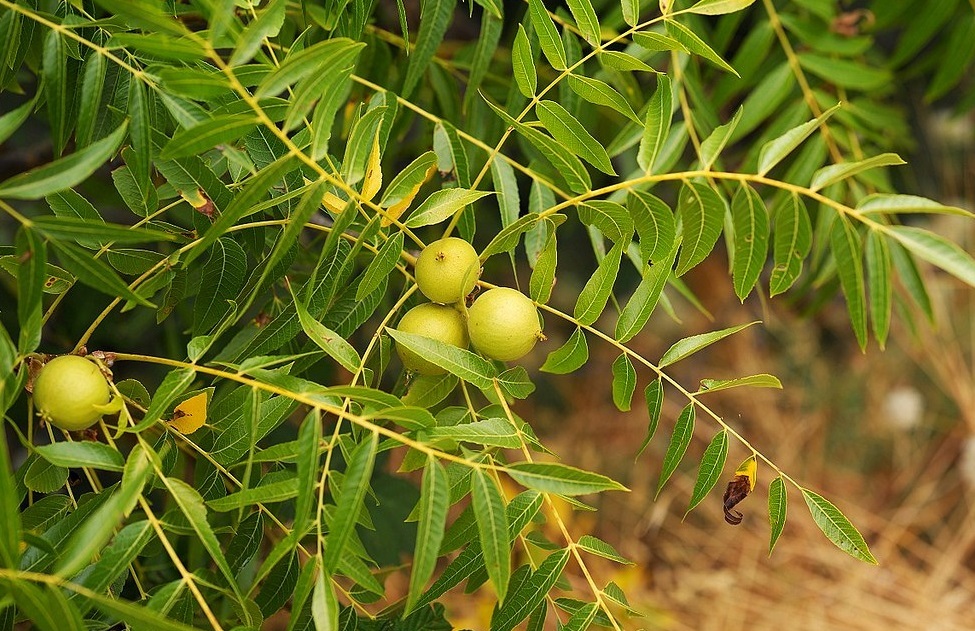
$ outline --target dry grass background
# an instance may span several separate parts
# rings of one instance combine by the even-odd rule
[[[597,498],[599,513],[561,510],[575,538],[589,532],[604,538],[636,563],[632,567],[594,561],[592,568],[599,584],[615,580],[645,617],[627,619],[626,628],[689,631],[956,631],[975,628],[975,292],[930,269],[923,270],[938,314],[937,326],[908,327],[898,315],[885,352],[872,341],[865,355],[858,350],[841,299],[810,317],[801,316],[802,305],[748,303],[743,307],[734,299],[721,260],[695,272],[690,282],[714,317],[712,322],[687,308],[679,325],[658,313],[637,345],[648,358],[656,358],[678,337],[760,318],[765,322],[672,367],[680,382],[690,388],[701,378],[726,378],[769,371],[782,379],[784,390],[742,389],[713,394],[706,402],[793,478],[831,499],[861,530],[881,564],[873,567],[850,558],[827,541],[814,524],[799,493],[790,488],[788,523],[772,556],[768,555],[767,485],[775,474],[760,465],[758,489],[739,506],[746,518],[738,528],[723,523],[720,496],[735,465],[750,454],[733,442],[724,479],[695,511],[682,520],[692,490],[700,454],[717,428],[699,414],[695,438],[681,467],[655,502],[653,496],[662,459],[673,423],[684,402],[670,392],[655,440],[634,466],[633,457],[646,429],[646,414],[638,395],[631,413],[619,414],[610,400],[610,365],[615,356],[606,345],[591,344],[592,362],[582,372],[552,379],[539,374],[539,392],[521,412],[533,419],[544,442],[566,462],[615,477],[633,490]],[[975,210],[975,133],[971,121],[928,155],[942,179],[924,194]],[[455,626],[486,630],[490,616],[489,600],[455,593],[448,602]],[[975,230],[969,221],[949,221],[933,227],[973,251]],[[582,598],[588,593],[579,573],[570,563],[571,579]],[[642,373],[638,394],[650,376]]]

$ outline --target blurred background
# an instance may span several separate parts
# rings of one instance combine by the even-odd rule
[[[587,531],[608,541],[636,564],[624,566],[593,558],[597,583],[616,582],[645,617],[630,619],[627,628],[706,631],[767,630],[971,630],[975,617],[975,291],[936,269],[921,268],[937,317],[933,325],[917,312],[911,325],[897,313],[885,351],[872,340],[864,354],[858,349],[841,296],[816,307],[780,299],[739,303],[732,290],[725,259],[716,255],[689,275],[688,282],[711,317],[675,300],[679,324],[659,309],[635,346],[646,357],[658,357],[678,338],[761,318],[765,325],[753,327],[673,366],[673,376],[690,388],[702,378],[724,378],[766,372],[779,376],[784,390],[744,388],[712,394],[705,402],[774,462],[801,483],[831,499],[863,533],[880,566],[871,566],[850,558],[826,540],[811,519],[802,498],[792,488],[787,525],[771,557],[768,550],[767,488],[775,473],[759,465],[757,490],[737,507],[745,514],[741,526],[731,527],[723,520],[721,494],[734,466],[750,454],[732,443],[724,478],[701,505],[682,520],[697,475],[697,461],[717,427],[701,417],[685,461],[657,499],[653,499],[663,455],[682,402],[675,396],[665,400],[660,426],[648,450],[634,463],[634,457],[646,431],[647,412],[639,405],[621,414],[610,399],[611,365],[616,356],[608,345],[590,344],[591,362],[577,373],[554,378],[538,372],[539,391],[519,413],[534,420],[539,437],[565,462],[613,476],[633,492],[603,494],[596,502],[600,512],[561,511],[576,539]],[[975,116],[956,114],[915,101],[917,147],[905,156],[910,164],[901,189],[975,211]],[[451,621],[460,627],[486,628],[493,602],[485,597],[481,608],[471,607],[470,595],[453,594]],[[925,218],[933,228],[973,252],[975,225],[963,218]],[[556,348],[570,332],[553,333]],[[582,576],[572,577],[583,594],[586,589]],[[640,373],[641,389],[651,377]]]

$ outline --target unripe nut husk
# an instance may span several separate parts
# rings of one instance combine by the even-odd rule
[[[541,321],[535,304],[526,296],[515,289],[499,287],[488,290],[478,297],[468,311],[468,330],[472,345],[482,354],[492,359],[503,361],[510,361],[519,359],[531,351],[538,340],[543,339]]]
[[[64,355],[55,358],[46,363],[34,379],[33,388],[33,399],[38,410],[44,420],[64,430],[76,431],[88,428],[99,420],[105,411],[101,408],[109,403],[111,394],[107,380],[95,362],[76,355]]]
[[[453,304],[461,301],[473,290],[480,273],[480,261],[472,245],[465,240],[454,237],[448,237],[431,243],[423,250],[417,259],[415,267],[415,278],[420,291],[431,301],[442,304]]]
[[[438,340],[447,344],[466,349],[469,345],[469,341],[466,323],[463,314],[453,307],[431,303],[424,303],[413,308],[404,315],[397,326],[397,330]],[[407,369],[423,375],[444,375],[445,370],[402,345],[396,344],[396,351]]]

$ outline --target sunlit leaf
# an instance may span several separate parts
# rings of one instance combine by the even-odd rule
[[[452,216],[469,204],[483,197],[494,193],[490,191],[475,191],[459,188],[438,190],[433,193],[413,211],[407,220],[406,225],[411,228],[415,228],[438,223]]]
[[[975,261],[970,254],[962,250],[959,246],[936,234],[922,228],[906,226],[890,226],[885,230],[905,248],[919,257],[941,268],[971,286],[975,286]]]
[[[720,15],[739,11],[746,8],[755,2],[755,0],[701,0],[689,8],[687,12],[709,15]]]
[[[506,472],[516,481],[524,486],[538,491],[570,496],[595,493],[607,490],[628,490],[619,483],[602,475],[582,470],[569,466],[556,463],[513,463],[506,468]]]
[[[723,390],[739,387],[757,387],[781,389],[782,385],[778,378],[768,374],[758,374],[731,379],[720,380],[710,379],[702,379],[699,393],[713,392]]]
[[[662,368],[677,362],[727,337],[737,333],[759,322],[752,322],[707,333],[687,337],[677,342],[664,353],[657,365]]]
[[[885,166],[907,164],[897,154],[887,153],[855,162],[850,162],[827,166],[819,170],[814,174],[809,188],[815,192],[829,185],[870,169]]]

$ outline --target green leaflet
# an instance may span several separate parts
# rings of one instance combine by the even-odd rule
[[[522,580],[518,580],[519,576],[518,571],[513,575],[509,590],[513,594],[495,612],[491,620],[491,631],[510,631],[543,603],[546,596],[558,580],[570,556],[569,549],[551,553],[533,572],[525,566],[520,567]]]
[[[690,7],[689,12],[710,15],[718,15],[730,13],[743,10],[755,2],[755,0],[701,0]]]
[[[842,106],[837,104],[815,119],[793,128],[776,138],[766,143],[762,147],[759,157],[757,174],[764,175],[796,148],[813,133],[834,113]]]
[[[84,442],[59,442],[36,447],[37,453],[43,458],[54,465],[71,468],[87,467],[122,472],[124,464],[124,460],[120,452],[105,444],[88,441]]]
[[[497,590],[499,602],[504,602],[510,576],[510,540],[508,532],[508,523],[503,499],[494,480],[479,468],[474,468],[471,477],[471,492],[485,568],[489,577]]]
[[[537,86],[537,74],[534,63],[534,55],[523,25],[519,24],[517,33],[512,46],[512,64],[513,74],[519,89],[524,96],[529,97],[534,96]]]
[[[587,325],[594,323],[604,310],[609,297],[618,275],[622,256],[627,244],[621,241],[613,246],[613,247],[600,262],[596,270],[581,291],[575,305],[573,313],[575,318],[580,324]]]
[[[919,257],[943,269],[969,285],[975,286],[975,261],[970,254],[964,251],[960,247],[941,236],[921,228],[904,226],[889,226],[884,230],[905,248]]]
[[[812,227],[804,202],[796,193],[785,197],[773,208],[774,226],[773,255],[774,265],[769,282],[770,296],[774,296],[789,289],[801,273],[804,260],[812,247]]]
[[[579,205],[578,212],[580,220],[585,224],[594,226],[605,236],[615,243],[628,242],[632,239],[634,228],[634,223],[627,209],[615,202],[604,200],[593,200]]]
[[[428,457],[424,470],[418,507],[419,511],[419,520],[413,565],[410,577],[409,594],[405,611],[410,612],[434,571],[441,543],[443,539],[449,502],[449,480],[445,469],[435,458]]]
[[[727,203],[716,189],[703,182],[688,181],[682,186],[678,201],[677,212],[682,224],[682,245],[675,272],[676,276],[681,276],[702,261],[710,254],[716,243],[722,229],[725,215],[728,209]]]
[[[718,126],[701,144],[701,167],[706,170],[710,169],[723,150],[730,140],[743,114],[743,108],[739,107],[735,114],[729,122],[723,125]]]
[[[320,42],[287,56],[277,68],[262,79],[255,93],[255,97],[273,96],[310,75],[334,72],[335,68],[344,68],[365,44],[344,38],[336,38]]]
[[[604,148],[586,129],[583,125],[570,114],[565,108],[553,101],[541,100],[536,107],[536,113],[541,121],[556,140],[592,165],[605,173],[612,175],[616,173]]]
[[[670,278],[680,242],[679,239],[672,244],[668,257],[644,269],[642,280],[620,313],[615,332],[616,339],[622,342],[628,341],[634,337],[643,329],[653,312],[659,300],[665,285]]]
[[[442,368],[481,389],[488,389],[492,387],[492,380],[498,375],[495,367],[485,359],[467,350],[432,339],[388,328],[386,330],[396,343],[401,344]]]
[[[77,279],[86,285],[109,295],[132,301],[142,306],[155,307],[155,305],[131,290],[128,286],[114,271],[111,267],[100,259],[92,258],[88,252],[70,243],[52,240],[51,243],[55,248],[64,267],[72,270]]]
[[[208,295],[202,295],[194,304],[193,333],[198,336],[209,332],[226,316],[231,313],[233,308],[229,301],[234,300],[244,285],[247,271],[247,263],[246,254],[237,241],[227,238],[220,238],[215,242],[208,259],[203,267],[201,281],[202,285],[211,289]]]
[[[641,443],[634,459],[637,460],[649,444],[655,434],[659,421],[662,408],[663,398],[662,379],[658,377],[647,386],[644,391],[644,396],[648,413],[648,426],[645,437]]]
[[[47,276],[46,250],[44,241],[36,231],[23,226],[17,233],[15,240],[16,259],[20,262],[17,269],[17,320],[21,329],[17,346],[22,353],[30,352],[37,348],[41,340],[43,295]]]
[[[475,191],[459,188],[437,190],[433,193],[413,211],[405,223],[406,227],[415,228],[439,223],[449,218],[469,204],[488,195],[494,194],[490,191]]]
[[[687,27],[682,24],[671,19],[668,19],[665,24],[668,35],[678,42],[685,49],[690,52],[706,59],[718,67],[736,76],[739,76],[737,72],[697,35]]]
[[[164,160],[170,160],[174,158],[200,154],[216,146],[234,142],[257,126],[260,120],[256,115],[242,114],[228,114],[215,117],[179,131],[172,138],[161,150],[159,157]]]
[[[734,242],[732,274],[736,294],[743,303],[757,282],[767,257],[769,234],[769,214],[760,195],[748,184],[742,183],[731,202],[731,213],[734,232]]]
[[[855,162],[844,163],[823,167],[814,174],[810,186],[810,190],[817,191],[829,185],[870,169],[883,166],[907,164],[898,155],[891,153],[887,153]]]
[[[862,241],[855,228],[844,215],[838,215],[833,222],[830,237],[830,241],[837,271],[846,300],[852,327],[861,349],[865,348],[867,341],[867,317],[865,301],[865,281],[863,271]]]
[[[584,332],[581,327],[575,329],[566,342],[559,348],[551,352],[539,370],[555,374],[566,374],[572,372],[585,365],[589,355],[588,348]]]
[[[380,286],[384,279],[393,272],[399,262],[404,244],[404,236],[402,232],[397,232],[386,241],[372,260],[364,273],[363,278],[356,292],[356,300],[362,300]]]
[[[555,283],[558,258],[558,246],[554,222],[547,218],[544,223],[546,233],[549,235],[547,240],[535,259],[529,285],[529,295],[535,301],[541,304],[545,304],[549,301]]]
[[[420,12],[420,29],[413,49],[410,53],[406,74],[401,92],[404,98],[408,98],[416,87],[430,63],[438,47],[443,40],[450,22],[456,4],[456,0],[422,0]]]
[[[555,70],[564,70],[567,66],[565,47],[552,19],[549,15],[545,6],[541,0],[528,0],[532,26],[538,38],[542,52]]]
[[[15,199],[39,199],[56,192],[73,187],[88,178],[112,156],[121,144],[127,132],[128,124],[124,123],[109,135],[67,156],[30,171],[11,177],[0,184],[0,198]]]
[[[567,79],[567,83],[571,90],[584,99],[592,103],[609,107],[637,123],[642,122],[633,111],[626,99],[613,88],[601,80],[579,74],[570,74]],[[658,82],[662,76],[667,80],[665,75],[658,75]]]
[[[77,609],[56,586],[47,584],[36,585],[25,580],[10,579],[5,577],[2,583],[5,589],[12,597],[17,606],[25,615],[27,619],[43,631],[82,631],[86,628]]]
[[[718,380],[712,379],[702,379],[699,394],[729,389],[737,387],[760,387],[781,389],[782,385],[778,378],[768,374],[756,374],[738,378]]]
[[[689,403],[681,412],[676,423],[664,458],[655,496],[658,496],[666,483],[675,471],[683,458],[692,437],[695,423],[695,403]]]
[[[728,455],[729,441],[727,430],[722,429],[715,434],[702,456],[697,477],[690,501],[685,515],[695,508],[715,486],[720,478]]]
[[[16,490],[17,484],[12,471],[6,436],[6,432],[0,432],[0,510],[0,561],[5,568],[18,568],[21,555],[20,544],[22,537],[21,513],[19,509],[20,495]],[[0,368],[5,372],[12,368],[12,357],[16,352],[5,330],[0,325]],[[6,377],[1,387],[5,389],[10,382]],[[7,392],[0,392],[5,398]],[[5,400],[0,400],[0,403],[5,404]]]
[[[608,543],[592,535],[584,535],[576,542],[579,548],[591,554],[605,558],[624,565],[635,565],[632,561],[623,556]]]
[[[600,25],[593,6],[589,0],[567,0],[570,11],[579,29],[587,41],[594,46],[598,45],[601,39],[600,30]]]
[[[582,193],[591,189],[592,182],[588,172],[580,160],[571,152],[551,137],[531,127],[517,121],[501,109],[489,102],[490,108],[510,126],[514,128],[536,147],[564,178],[573,192]]]
[[[342,483],[339,503],[331,519],[322,562],[324,571],[330,574],[336,570],[350,540],[356,520],[369,487],[378,446],[378,434],[372,433],[359,444],[348,457],[348,463]]]
[[[432,151],[427,151],[416,158],[408,165],[400,171],[387,186],[380,202],[380,206],[387,208],[415,195],[420,185],[426,180],[428,172],[437,162],[437,155]]]
[[[853,525],[837,507],[820,495],[806,488],[802,488],[801,492],[815,523],[831,542],[848,554],[862,561],[876,565],[877,561],[870,552],[868,547],[862,536]]]
[[[347,370],[354,374],[360,369],[362,361],[358,353],[353,346],[346,341],[343,337],[330,329],[311,316],[305,304],[292,293],[292,297],[303,330],[312,341]]]
[[[752,322],[707,333],[687,337],[675,343],[664,353],[658,363],[660,368],[670,365],[687,357],[729,336],[737,333],[759,322]]]
[[[657,197],[649,193],[631,189],[627,195],[626,206],[631,216],[640,240],[640,251],[644,263],[659,263],[672,252],[676,237],[676,219],[673,212],[668,205]]]
[[[673,109],[672,100],[672,86],[670,78],[666,75],[657,75],[657,87],[647,107],[643,133],[641,138],[637,160],[641,169],[648,173],[653,173],[656,160],[661,152],[670,130]]]
[[[784,529],[787,516],[787,492],[783,478],[780,476],[774,479],[769,485],[768,500],[768,512],[771,529],[769,545],[769,554],[770,556],[776,544]]]
[[[510,464],[505,470],[514,480],[526,487],[545,493],[554,493],[562,495],[580,495],[612,490],[627,490],[624,486],[613,480],[604,476],[565,465],[554,463],[526,463]]]
[[[870,308],[871,321],[875,337],[880,347],[884,348],[889,330],[893,300],[892,295],[891,264],[891,257],[889,247],[884,237],[872,229],[867,235],[865,254],[867,273],[868,299]]]
[[[636,371],[628,355],[624,352],[615,359],[612,366],[613,379],[612,384],[612,393],[615,406],[621,411],[629,411],[633,394],[636,386]]]

